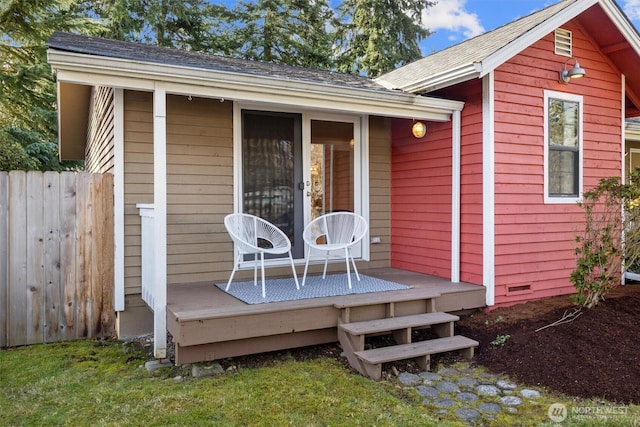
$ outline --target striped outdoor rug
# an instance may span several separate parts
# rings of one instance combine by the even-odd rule
[[[308,276],[304,287],[297,290],[293,278],[275,279],[266,278],[266,298],[262,298],[260,276],[258,280],[258,285],[254,286],[253,280],[232,283],[227,293],[248,304],[256,304],[335,296],[410,289],[412,287],[360,274],[361,281],[358,281],[354,273],[351,273],[352,289],[348,289],[347,274],[328,274],[324,280],[321,275],[317,276]],[[224,291],[227,283],[215,285]],[[302,286],[302,277],[299,277],[299,282]]]

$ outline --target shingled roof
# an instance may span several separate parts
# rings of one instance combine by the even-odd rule
[[[416,82],[428,80],[434,76],[445,75],[463,67],[477,64],[516,40],[539,25],[579,0],[562,0],[560,2],[503,26],[430,55],[379,77],[376,81],[392,89],[398,88],[404,90]]]
[[[273,77],[277,79],[337,86],[386,92],[394,92],[364,76],[320,70],[228,57],[206,53],[150,45],[61,32],[55,32],[48,40],[47,45],[50,49],[87,55],[102,57],[115,58],[144,63],[150,63],[248,75]]]

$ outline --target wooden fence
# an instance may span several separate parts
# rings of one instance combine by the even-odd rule
[[[112,336],[114,332],[113,283],[113,175],[103,174],[11,171],[0,173],[0,347],[86,338]]]

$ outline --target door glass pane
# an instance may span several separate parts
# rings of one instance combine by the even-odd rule
[[[301,208],[295,199],[300,197],[295,190],[295,182],[301,181],[301,172],[296,172],[295,165],[299,164],[301,137],[301,119],[299,115],[262,112],[243,111],[243,129],[242,150],[243,212],[258,216],[278,226],[288,236],[294,246],[302,246],[295,245],[297,228],[302,227],[302,215],[297,215]]]
[[[348,123],[313,120],[311,124],[311,220],[325,213],[340,211],[354,211],[354,128],[353,123]]]

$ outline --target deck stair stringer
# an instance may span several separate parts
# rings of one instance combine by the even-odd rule
[[[394,316],[393,301],[387,305],[386,313],[387,317],[362,321],[350,322],[350,311],[355,305],[337,307],[343,311],[338,327],[337,335],[346,357],[351,366],[362,374],[378,381],[382,376],[382,364],[401,360],[414,359],[423,370],[430,370],[430,355],[460,350],[467,359],[471,359],[478,342],[463,336],[454,334],[454,325],[459,319],[457,315],[435,311],[435,303],[427,303],[426,313],[408,315]],[[365,350],[365,337],[382,334],[392,334],[397,345]],[[421,329],[430,327],[438,338],[412,343],[413,329]]]

